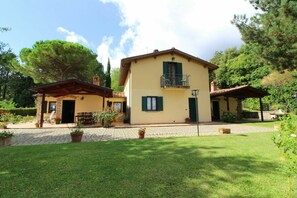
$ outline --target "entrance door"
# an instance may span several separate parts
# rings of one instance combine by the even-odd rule
[[[196,103],[195,98],[189,98],[189,114],[191,121],[191,122],[195,122],[197,121],[196,114]],[[199,116],[198,119],[199,121]]]
[[[63,100],[62,115],[62,123],[74,123],[75,106],[75,101],[73,100]]]
[[[213,120],[220,120],[220,114],[219,101],[214,101],[212,102],[213,112]]]

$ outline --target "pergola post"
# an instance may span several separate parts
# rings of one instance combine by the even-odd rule
[[[231,110],[230,109],[229,104],[229,99],[228,95],[226,99],[227,101],[227,111]]]
[[[44,110],[45,94],[45,93],[42,94],[41,109],[40,121],[39,125],[40,123],[40,128],[44,127],[43,126],[44,114],[43,110]]]
[[[262,98],[260,97],[259,99],[260,103],[260,107],[261,121],[263,122],[264,121],[263,116],[263,109]]]

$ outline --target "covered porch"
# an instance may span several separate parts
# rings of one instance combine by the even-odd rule
[[[269,93],[263,91],[247,85],[242,85],[244,86],[233,87],[235,88],[223,89],[217,89],[219,90],[214,89],[210,92],[212,111],[212,115],[214,120],[218,120],[221,118],[222,112],[226,111],[235,113],[239,118],[242,114],[242,100],[246,99],[247,98],[258,98],[259,100],[260,117],[261,121],[264,121],[263,116],[263,107],[262,98],[270,94],[267,94]]]
[[[110,98],[113,96],[112,89],[93,84],[88,83],[74,79],[62,81],[39,86],[32,88],[33,91],[37,92],[37,118],[39,121],[39,126],[43,128],[44,116],[45,113],[52,113],[52,111],[55,111],[56,117],[61,119],[63,123],[73,123],[75,120],[75,116],[77,116],[79,112],[92,112],[104,109],[105,105],[106,98]]]

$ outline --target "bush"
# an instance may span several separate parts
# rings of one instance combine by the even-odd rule
[[[3,112],[8,112],[12,114],[23,116],[35,116],[36,114],[36,108],[15,108],[13,109],[0,109],[0,112],[5,111]]]
[[[281,119],[280,128],[279,126],[278,132],[274,135],[273,140],[275,144],[279,149],[284,159],[283,162],[283,166],[281,167],[281,171],[282,171],[287,175],[288,179],[288,197],[291,197],[293,190],[292,186],[292,182],[293,178],[297,175],[297,117],[294,115],[290,115],[288,116],[283,116]]]
[[[115,121],[116,115],[117,117],[118,112],[113,111],[109,110],[105,110],[107,111],[103,111],[100,113],[94,113],[93,116],[94,120],[98,122],[101,122],[104,128],[105,127],[107,128],[110,127],[112,122]]]
[[[236,115],[230,112],[223,112],[222,119],[224,122],[232,123],[236,121]]]

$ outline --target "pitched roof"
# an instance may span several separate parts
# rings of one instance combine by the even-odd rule
[[[172,55],[176,54],[181,56],[189,60],[189,61],[192,60],[201,64],[210,69],[208,70],[214,70],[218,68],[218,66],[206,61],[199,58],[186,53],[181,51],[174,48],[171,48],[171,49],[160,51],[156,50],[152,53],[145,54],[136,56],[128,57],[121,60],[120,73],[120,78],[119,85],[122,86],[123,86],[127,77],[131,64],[131,62],[146,58],[152,57],[156,57],[160,55],[168,54],[172,54]]]
[[[74,79],[70,79],[70,80],[61,81],[47,84],[38,86],[31,89],[32,90],[36,92],[54,96],[59,96],[71,94],[90,95],[97,95],[107,97],[112,97],[112,89],[104,87],[99,86],[85,82],[78,80]]]
[[[269,95],[267,92],[257,89],[248,85],[241,85],[243,86],[239,86],[232,88],[224,89],[220,89],[209,93],[211,98],[220,96],[224,96],[237,98],[241,99],[250,98],[256,98],[263,97]]]

